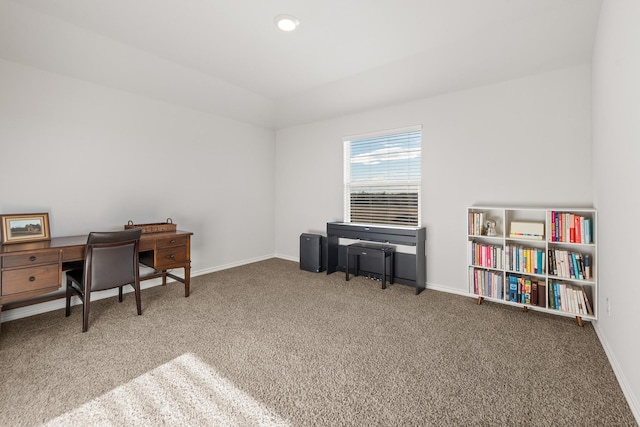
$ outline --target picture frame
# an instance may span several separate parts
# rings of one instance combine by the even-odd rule
[[[1,243],[5,244],[40,241],[51,240],[50,233],[48,213],[32,213],[30,214],[20,214],[0,215],[1,226],[2,230]]]

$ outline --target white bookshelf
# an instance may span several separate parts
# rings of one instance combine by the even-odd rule
[[[530,309],[563,316],[575,317],[580,326],[584,320],[597,320],[598,285],[597,280],[597,210],[589,208],[537,208],[474,206],[467,208],[467,261],[469,293],[477,297],[479,304],[485,300],[521,307],[525,312]],[[487,226],[488,221],[495,222],[495,233],[489,232]]]

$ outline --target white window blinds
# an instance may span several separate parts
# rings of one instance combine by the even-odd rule
[[[345,221],[350,222],[393,225],[419,226],[421,222],[420,210],[421,176],[421,130],[419,126],[380,134],[374,134],[344,138],[344,149],[345,168],[344,177],[344,193]]]

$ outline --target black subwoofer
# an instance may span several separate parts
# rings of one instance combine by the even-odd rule
[[[317,234],[304,233],[300,235],[300,269],[312,272],[320,272],[326,270],[325,242],[326,238]]]

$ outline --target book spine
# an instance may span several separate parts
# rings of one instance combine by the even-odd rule
[[[583,263],[584,261],[584,276],[585,280],[590,280],[591,278],[591,256],[585,253]]]
[[[538,304],[538,281],[534,279],[531,283],[531,304],[537,306]]]
[[[569,273],[567,277],[571,278],[575,278],[574,273],[574,264],[573,253],[569,252],[567,253],[568,267],[568,273]]]
[[[509,286],[509,301],[513,302],[517,302],[518,300],[518,288],[517,276],[510,275],[508,276]]]
[[[578,261],[577,259],[577,255],[576,253],[572,253],[573,263],[573,276],[577,279],[579,279],[580,278]]]
[[[593,312],[592,307],[588,298],[588,296],[583,286],[582,288],[583,296],[584,298],[587,311],[587,314],[592,315],[593,315]]]
[[[577,289],[576,291],[578,306],[578,310],[579,314],[587,314],[587,312],[585,308],[585,305],[583,293],[581,289]]]
[[[592,224],[590,219],[585,219],[584,224],[584,228],[585,238],[584,243],[588,244],[593,243],[592,234]]]
[[[578,279],[583,280],[584,280],[584,269],[583,258],[582,254],[577,253],[579,254],[576,254],[576,261],[578,268],[577,274]]]
[[[561,212],[558,216],[559,235],[558,240],[560,242],[564,242],[564,234],[565,236],[564,227],[564,221],[565,215]]]

